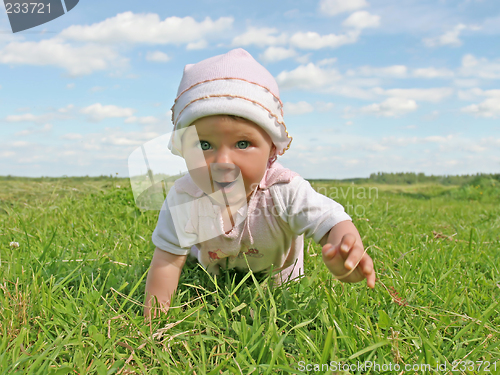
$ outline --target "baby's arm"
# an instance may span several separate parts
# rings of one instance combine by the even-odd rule
[[[346,220],[338,223],[321,239],[320,243],[322,247],[323,261],[332,274],[338,277],[341,281],[350,282],[357,282],[367,278],[367,284],[370,288],[374,288],[375,284],[375,275],[372,258],[365,253],[361,238],[357,229],[351,221]],[[356,265],[356,267],[347,277],[341,277],[351,271]]]
[[[323,259],[329,271],[342,281],[351,282],[358,282],[366,278],[369,287],[374,289],[375,281],[375,274],[373,268],[373,262],[369,255],[365,253],[361,238],[356,228],[342,206],[326,196],[315,191],[310,184],[300,176],[296,176],[288,184],[276,184],[270,191],[276,205],[279,205],[283,220],[289,224],[292,231],[298,234],[304,234],[306,238],[313,237],[322,247]],[[323,232],[327,228],[332,228],[318,241],[318,228]],[[350,272],[356,264],[354,271]],[[342,244],[342,251],[339,250]],[[342,277],[348,273],[350,275]]]
[[[160,249],[156,247],[148,274],[146,284],[146,293],[144,314],[146,318],[151,318],[151,309],[154,295],[160,305],[159,308],[164,312],[168,311],[172,294],[176,290],[182,269],[188,255],[176,255]],[[154,307],[153,317],[157,317],[156,310]]]

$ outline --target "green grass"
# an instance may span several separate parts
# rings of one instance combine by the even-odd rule
[[[0,374],[122,374],[133,373],[212,374],[325,373],[329,371],[306,371],[305,365],[372,361],[380,365],[412,366],[446,364],[447,371],[415,371],[403,373],[500,374],[500,196],[498,183],[488,180],[462,186],[421,185],[332,185],[317,182],[312,185],[319,191],[322,185],[330,195],[337,187],[338,202],[352,206],[351,214],[375,263],[378,282],[375,290],[369,290],[365,283],[343,284],[333,279],[322,263],[320,246],[306,239],[306,277],[285,287],[270,289],[267,280],[258,280],[251,272],[245,275],[227,272],[214,279],[193,262],[185,266],[171,311],[148,325],[141,316],[145,279],[154,247],[150,239],[159,213],[136,209],[128,180],[112,178],[4,179],[0,183]],[[453,360],[490,361],[489,371],[459,364],[456,372],[450,372]],[[379,369],[344,372],[366,374],[393,373]],[[10,248],[10,241],[19,241],[20,248]],[[374,188],[362,196],[360,188]]]

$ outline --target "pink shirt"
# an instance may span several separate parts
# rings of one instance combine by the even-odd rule
[[[254,272],[267,271],[272,268],[280,271],[278,280],[292,279],[303,273],[304,238],[312,237],[317,244],[325,234],[338,222],[351,219],[340,204],[314,190],[308,182],[296,173],[275,162],[266,171],[258,187],[252,195],[247,207],[243,207],[236,213],[239,224],[235,225],[228,234],[224,233],[220,206],[213,204],[201,189],[196,185],[188,174],[176,181],[174,186],[169,192],[160,212],[158,222],[152,236],[153,243],[160,249],[179,255],[186,255],[191,252],[209,272],[217,272],[218,267],[244,270],[248,269],[247,263]],[[200,242],[200,238],[211,238]]]

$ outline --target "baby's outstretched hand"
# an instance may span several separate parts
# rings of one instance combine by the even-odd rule
[[[338,244],[326,243],[322,248],[323,261],[331,273],[338,279],[345,282],[359,282],[366,278],[368,286],[373,289],[375,285],[375,275],[372,258],[365,252],[362,244],[356,242],[356,238],[352,233],[346,233]]]

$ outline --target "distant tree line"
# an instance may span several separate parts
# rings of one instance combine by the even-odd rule
[[[500,173],[496,174],[486,174],[482,173],[462,175],[425,175],[424,173],[404,172],[393,173],[380,172],[373,173],[367,178],[333,179],[307,179],[310,181],[324,182],[329,181],[360,184],[368,183],[391,184],[398,185],[424,183],[435,183],[445,185],[457,185],[462,186],[467,185],[480,184],[484,181],[500,181]],[[8,180],[46,182],[57,181],[63,179],[78,182],[86,181],[117,180],[128,179],[128,177],[120,177],[111,175],[107,176],[86,176],[36,177],[22,177],[7,175],[9,176],[0,176],[0,181]],[[176,179],[180,176],[170,176],[159,174],[154,175],[155,180],[159,180],[164,179],[168,181],[171,178]]]
[[[308,181],[327,181],[350,182],[357,184],[368,183],[391,184],[399,185],[423,183],[435,183],[445,185],[468,185],[481,180],[496,180],[500,182],[500,174],[486,174],[482,173],[462,175],[425,175],[424,173],[404,172],[392,173],[380,172],[376,173],[372,173],[368,178],[356,178],[336,180],[313,179]]]
[[[62,179],[70,181],[82,182],[83,181],[100,181],[113,180],[128,179],[128,177],[122,177],[114,176],[111,174],[108,176],[104,175],[98,176],[69,176],[65,175],[58,177],[45,176],[37,177],[29,177],[6,175],[8,176],[0,176],[0,181],[6,181],[10,180],[23,181],[46,182],[51,182],[58,181]]]

